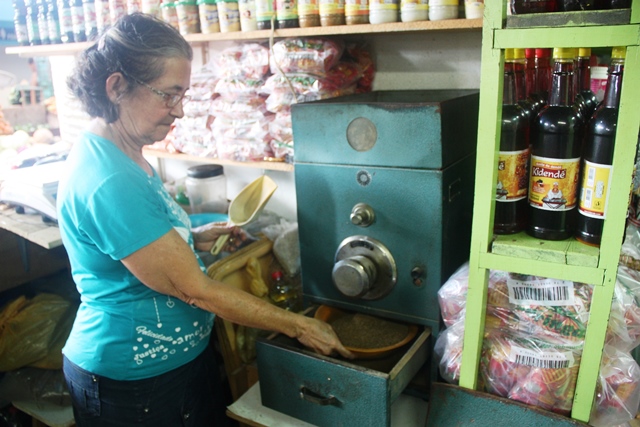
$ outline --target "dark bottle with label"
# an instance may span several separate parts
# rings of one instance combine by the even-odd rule
[[[45,0],[36,0],[36,2],[38,13],[37,12],[38,29],[40,36],[41,44],[50,44],[49,35],[49,31],[47,17],[47,6]]]
[[[538,107],[534,100],[527,96],[526,79],[526,62],[525,49],[517,48],[513,48],[513,57],[511,61],[511,66],[513,70],[516,84],[516,98],[519,104],[523,109],[529,123],[532,124],[533,121],[538,112]]]
[[[510,0],[510,7],[512,14],[516,15],[521,14],[556,12],[558,9],[558,0]]]
[[[611,176],[614,147],[624,67],[626,47],[613,47],[605,96],[601,104],[588,122],[582,158],[581,171],[581,188],[575,237],[581,242],[598,247],[601,241],[603,225],[606,214],[608,193],[610,189],[609,182]]]
[[[535,92],[538,97],[543,100],[542,103],[546,104],[549,96],[549,92],[551,84],[552,76],[551,59],[552,49],[540,48],[535,49],[535,66],[536,80],[535,78],[536,85]]]
[[[29,41],[27,27],[27,9],[24,0],[13,0],[14,16],[14,24],[16,35],[16,40],[19,45],[24,46],[28,45]]]
[[[494,217],[494,234],[511,234],[519,232],[525,229],[527,222],[527,203],[529,143],[529,120],[524,110],[517,100],[516,75],[513,59],[513,49],[505,49],[505,61],[500,142],[498,165],[498,176],[496,188],[496,201]]]
[[[48,25],[49,35],[49,40],[51,44],[57,44],[61,43],[59,16],[56,0],[46,0],[46,17]]]
[[[573,73],[575,49],[556,48],[553,52],[554,63],[551,87],[547,104],[538,115],[531,132],[532,144],[531,161],[529,181],[529,219],[527,233],[537,238],[548,240],[564,240],[572,235],[576,212],[581,144],[583,133],[584,122],[573,102]]]
[[[608,7],[608,8],[613,9],[621,9],[630,8],[631,6],[631,0],[610,0]]]
[[[60,28],[60,35],[62,43],[70,43],[74,42],[73,27],[72,19],[71,2],[74,0],[58,0],[58,12]]]
[[[71,0],[71,14],[73,34],[73,41],[78,42],[83,42],[87,40],[86,36],[85,27],[85,21],[83,4],[83,0]]]
[[[94,0],[83,0],[83,10],[85,26],[85,33],[87,40],[93,40],[97,37],[98,33],[96,15],[96,8]]]
[[[29,45],[41,45],[42,43],[39,31],[38,18],[38,10],[36,0],[25,0],[26,14],[26,20],[28,41]]]
[[[583,117],[587,120],[589,119],[595,110],[599,103],[599,102],[596,96],[591,90],[591,73],[590,68],[591,52],[591,48],[578,48],[578,54],[575,60],[575,75],[574,79],[575,95],[575,101]]]

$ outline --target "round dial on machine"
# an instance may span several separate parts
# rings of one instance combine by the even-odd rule
[[[366,236],[351,236],[342,241],[335,255],[335,262],[332,272],[333,283],[341,293],[348,297],[366,300],[375,300],[386,296],[393,288],[397,281],[397,270],[395,261],[390,252],[379,240]]]

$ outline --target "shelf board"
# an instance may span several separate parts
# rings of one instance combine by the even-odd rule
[[[378,24],[369,24],[298,28],[267,30],[205,34],[200,33],[185,35],[185,39],[193,44],[201,44],[219,41],[230,41],[265,40],[271,37],[277,38],[313,36],[337,36],[367,34],[386,34],[431,31],[480,31],[482,27],[482,18],[476,19],[457,19],[434,21],[399,22]],[[5,48],[6,54],[15,54],[25,57],[61,55],[72,55],[89,47],[93,42],[30,46],[14,46]]]
[[[152,157],[201,163],[245,167],[286,172],[291,172],[294,170],[294,166],[289,163],[274,161],[250,162],[241,162],[223,159],[197,156],[180,153],[170,153],[165,151],[145,148],[143,151],[144,155]]]

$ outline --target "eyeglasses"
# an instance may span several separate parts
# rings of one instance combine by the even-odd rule
[[[131,77],[135,82],[147,88],[156,94],[163,98],[164,101],[167,108],[173,108],[178,105],[182,101],[183,105],[190,101],[191,97],[183,93],[182,95],[176,94],[170,94],[157,89],[146,83],[132,77]]]

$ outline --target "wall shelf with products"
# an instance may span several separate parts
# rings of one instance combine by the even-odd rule
[[[276,38],[317,36],[336,36],[378,34],[386,34],[434,31],[480,31],[482,27],[482,18],[477,19],[457,19],[433,21],[399,22],[391,23],[331,26],[266,30],[204,34],[189,34],[185,36],[186,40],[193,44],[205,44],[211,42],[232,41],[267,40],[272,36]],[[29,46],[15,46],[6,48],[6,54],[17,54],[24,57],[61,55],[72,55],[90,46],[90,42],[64,44]]]
[[[483,341],[489,271],[494,270],[580,282],[594,286],[588,323],[576,386],[571,417],[586,422],[590,419],[610,311],[626,219],[630,187],[640,122],[637,112],[640,106],[637,95],[640,91],[640,0],[633,0],[632,9],[624,11],[616,10],[506,16],[507,1],[488,0],[485,7],[481,64],[480,115],[478,134],[476,181],[464,341],[459,385],[473,390],[477,387],[479,364]],[[493,231],[498,156],[500,141],[504,48],[579,48],[583,47],[610,48],[615,46],[626,46],[626,56],[610,184],[611,188],[600,248],[585,246],[573,238],[563,241],[549,241],[536,239],[522,233],[495,237]]]
[[[169,159],[192,162],[233,166],[246,167],[269,170],[288,172],[292,172],[294,168],[293,164],[280,161],[266,161],[244,162],[208,157],[203,157],[179,153],[172,153],[165,151],[146,148],[143,151],[145,156],[155,157],[159,159]]]

